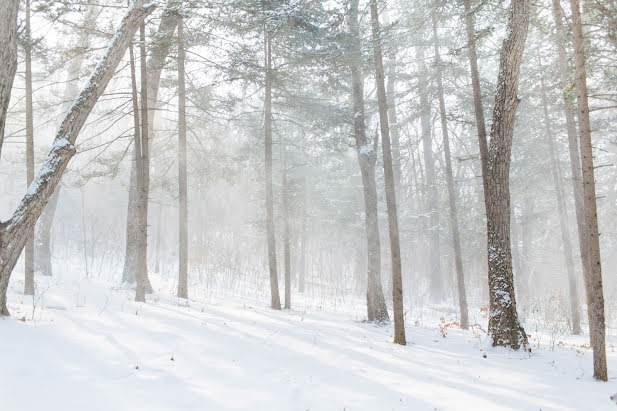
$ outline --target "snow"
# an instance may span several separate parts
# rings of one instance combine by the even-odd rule
[[[115,287],[116,280],[85,279],[79,270],[66,264],[64,269],[55,268],[56,278],[37,277],[37,297],[22,296],[23,273],[14,274],[9,289],[9,308],[13,316],[0,321],[0,349],[3,354],[0,369],[0,408],[4,410],[193,410],[251,409],[256,410],[553,410],[615,410],[609,396],[616,391],[615,384],[592,381],[591,351],[570,342],[553,350],[541,349],[529,353],[489,347],[489,339],[481,334],[449,327],[444,338],[439,327],[446,323],[436,320],[434,326],[414,326],[414,318],[406,318],[408,346],[392,344],[392,325],[381,327],[363,322],[363,302],[359,299],[334,307],[294,294],[294,310],[272,311],[267,306],[268,298],[230,296],[223,293],[192,289],[193,300],[178,300],[166,292],[159,275],[152,278],[156,293],[144,304],[133,302],[133,290]],[[609,346],[609,372],[617,367],[617,356]]]

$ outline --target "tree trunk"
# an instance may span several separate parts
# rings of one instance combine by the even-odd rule
[[[164,219],[163,218],[163,206],[161,203],[159,206],[159,212],[157,225],[155,253],[156,253],[154,272],[158,274],[160,271],[161,249],[162,245],[162,227]]]
[[[302,186],[303,190],[302,199],[303,202],[302,213],[301,242],[300,253],[298,288],[298,292],[303,293],[305,290],[306,264],[307,239],[308,201],[308,186],[306,176],[302,180]]]
[[[158,100],[158,93],[161,74],[173,40],[173,35],[180,17],[175,9],[177,0],[169,0],[168,5],[163,14],[157,33],[151,41],[151,49],[147,67],[148,75],[147,85],[149,102],[148,107],[149,116],[148,131],[149,137],[154,135],[153,126]],[[137,198],[136,162],[132,161],[129,194],[127,210],[127,224],[125,254],[122,282],[135,283],[137,268],[137,228],[138,213]]]
[[[433,302],[441,301],[443,294],[443,280],[441,271],[440,260],[439,217],[438,207],[439,195],[437,185],[435,170],[435,163],[432,150],[431,121],[431,108],[429,99],[428,80],[428,71],[424,62],[424,50],[423,45],[416,46],[419,64],[419,71],[418,88],[420,103],[420,116],[422,132],[423,151],[426,174],[427,194],[427,203],[429,238],[430,290],[430,296]]]
[[[157,7],[153,4],[144,5],[144,0],[135,0],[123,18],[121,24],[106,51],[97,65],[85,87],[75,101],[60,126],[50,152],[22,200],[10,219],[0,224],[0,303],[1,315],[9,315],[6,303],[6,293],[11,273],[25,244],[26,239],[52,193],[58,184],[64,171],[75,152],[75,141],[89,114],[112,77],[128,46],[135,31],[144,18]]]
[[[271,293],[271,308],[277,310],[281,310],[277,270],[276,251],[274,219],[273,192],[272,165],[272,117],[271,104],[272,100],[271,43],[267,27],[264,27],[265,78],[265,99],[264,106],[265,116],[264,120],[265,138],[265,147],[266,211],[267,239]]]
[[[186,135],[186,110],[185,77],[184,66],[185,58],[183,25],[182,17],[178,23],[178,72],[179,126],[179,148],[178,146],[179,182],[179,265],[178,298],[188,298],[188,213],[187,190],[187,158]]]
[[[381,31],[376,0],[370,0],[373,48],[376,72],[376,83],[382,144],[384,175],[389,228],[392,269],[392,280],[394,327],[394,342],[402,345],[406,344],[404,321],[404,315],[401,260],[398,223],[396,196],[394,184],[387,106],[381,43]]]
[[[145,293],[151,292],[152,288],[149,281],[147,260],[148,212],[149,174],[149,126],[148,97],[146,51],[145,23],[141,23],[139,31],[140,35],[140,65],[141,73],[140,77],[141,83],[141,139],[140,143],[141,147],[141,160],[137,169],[139,176],[138,184],[139,192],[138,240],[137,267],[137,283],[135,301],[145,302]]]
[[[553,0],[553,15],[557,33],[555,40],[558,56],[558,62],[564,107],[564,111],[568,141],[574,198],[576,219],[577,223],[577,231],[583,278],[589,278],[589,270],[590,272],[588,251],[585,246],[586,242],[583,190],[579,149],[576,123],[573,104],[571,99],[565,91],[570,88],[566,50],[563,44],[566,31],[564,27],[562,10],[560,0]]]
[[[498,76],[487,168],[488,173],[485,196],[487,219],[488,278],[490,303],[489,330],[493,345],[506,346],[515,349],[527,344],[527,337],[518,319],[514,288],[510,235],[510,206],[509,177],[512,141],[513,137],[516,109],[520,101],[517,95],[520,69],[529,24],[529,0],[512,0],[510,5],[507,34],[504,40],[500,54],[499,72]]]
[[[605,345],[605,318],[601,263],[599,239],[594,168],[589,111],[585,54],[580,7],[579,0],[570,0],[572,12],[572,22],[575,68],[575,83],[577,98],[580,140],[580,149],[582,157],[582,174],[583,182],[585,234],[584,242],[589,258],[589,270],[585,283],[590,323],[590,338],[593,349],[594,377],[602,381],[607,381],[607,369]]]
[[[291,309],[291,259],[290,240],[289,215],[289,209],[287,173],[286,149],[284,137],[281,137],[281,169],[283,205],[282,204],[283,223],[284,263],[285,296],[284,309]]]
[[[12,88],[17,66],[17,17],[19,4],[19,0],[4,0],[0,2],[0,16],[4,16],[0,20],[0,157],[3,144],[6,119]]]
[[[387,92],[388,106],[388,112],[391,135],[393,162],[393,171],[395,188],[398,198],[402,198],[400,189],[401,185],[401,161],[400,138],[400,132],[397,115],[396,106],[396,95],[395,91],[396,75],[396,53],[394,49],[394,45],[391,45],[392,49],[388,61],[388,71],[386,88]]]
[[[570,235],[568,228],[568,221],[567,210],[563,193],[560,162],[559,158],[556,152],[555,141],[548,112],[548,103],[545,90],[544,78],[541,76],[541,96],[546,134],[551,162],[551,170],[555,189],[561,234],[564,252],[564,258],[568,277],[569,289],[570,311],[573,334],[577,335],[581,334],[579,297],[577,282],[574,270],[574,265]],[[539,67],[542,67],[540,62]]]
[[[367,311],[368,321],[383,322],[389,320],[387,308],[383,292],[381,278],[381,255],[377,208],[377,196],[375,170],[377,155],[375,150],[368,142],[366,131],[363,90],[363,80],[361,71],[362,61],[358,17],[358,0],[351,0],[349,14],[349,25],[351,37],[351,59],[349,63],[351,68],[354,111],[354,133],[358,158],[362,177],[365,208],[365,223],[367,243]]]
[[[474,108],[478,138],[482,171],[483,188],[486,193],[487,190],[487,179],[488,173],[487,169],[488,159],[488,148],[482,99],[476,49],[475,33],[473,17],[471,9],[471,0],[463,0],[465,11],[465,19],[468,50],[473,93],[474,99]]]
[[[24,41],[25,61],[25,81],[26,113],[26,157],[27,179],[27,187],[31,184],[34,178],[34,153],[33,130],[32,75],[31,52],[30,4],[30,0],[25,0],[25,37]],[[25,266],[24,295],[34,295],[34,226],[33,226],[26,240],[24,258]]]
[[[433,34],[436,65],[436,73],[438,89],[438,94],[445,160],[447,187],[448,188],[450,224],[453,244],[454,257],[460,316],[460,326],[464,329],[468,329],[468,313],[461,248],[456,203],[456,192],[454,184],[451,161],[451,156],[447,123],[442,74],[442,62],[439,50],[439,41],[437,29],[437,15],[434,9],[432,18],[433,24]]]
[[[96,21],[98,6],[98,1],[92,1],[84,18],[82,24],[85,29],[80,30],[75,48],[75,54],[71,59],[68,65],[67,72],[67,81],[63,95],[64,105],[64,109],[68,110],[72,101],[79,92],[78,83],[92,27],[96,27]],[[36,224],[34,270],[39,274],[46,276],[52,276],[51,247],[51,233],[56,209],[61,189],[61,185],[59,185],[54,192],[42,213]]]

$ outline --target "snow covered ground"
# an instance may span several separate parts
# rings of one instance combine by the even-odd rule
[[[181,302],[164,292],[153,295],[145,305],[133,302],[133,290],[113,288],[113,282],[86,278],[76,273],[60,272],[53,278],[37,278],[37,296],[34,300],[20,295],[24,276],[18,272],[11,281],[9,301],[12,317],[0,321],[0,410],[308,410],[614,410],[616,406],[608,397],[616,391],[617,354],[609,347],[609,383],[593,382],[590,350],[576,346],[585,340],[568,340],[552,351],[545,347],[530,353],[491,348],[482,332],[464,331],[449,327],[444,339],[437,319],[432,326],[415,326],[413,318],[407,318],[407,347],[392,344],[392,326],[380,327],[362,322],[364,312],[361,300],[331,308],[295,295],[294,310],[271,311],[266,298],[199,297]]]

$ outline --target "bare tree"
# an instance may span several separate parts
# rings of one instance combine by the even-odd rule
[[[17,16],[19,4],[19,0],[4,0],[0,2],[0,16],[4,16],[0,20],[0,157],[4,138],[4,134],[6,119],[11,93],[13,83],[17,66]]]
[[[291,255],[290,234],[289,211],[289,191],[287,176],[287,169],[286,146],[284,136],[280,136],[281,144],[280,148],[281,152],[281,182],[282,200],[283,235],[284,257],[284,295],[285,293],[284,306],[285,309],[291,309]]]
[[[449,205],[450,225],[453,247],[457,286],[460,316],[460,326],[464,329],[468,329],[468,311],[462,259],[456,201],[456,193],[454,182],[452,169],[447,117],[446,112],[442,74],[442,69],[443,63],[440,55],[439,46],[439,40],[437,28],[437,23],[438,19],[436,10],[432,10],[433,35],[433,39],[435,55],[435,66],[438,90],[438,96],[444,149]]]
[[[271,308],[277,310],[281,310],[278,281],[276,255],[276,249],[274,219],[273,190],[272,169],[272,71],[271,39],[267,28],[264,24],[264,50],[265,72],[264,128],[265,132],[265,163],[266,219],[267,241],[271,294]]]
[[[185,80],[185,60],[184,39],[183,22],[181,17],[178,23],[178,35],[177,39],[178,53],[178,95],[179,109],[178,113],[179,141],[178,149],[179,183],[179,268],[178,291],[178,297],[183,298],[188,298],[188,213],[187,190],[187,158],[186,135],[186,103]]]
[[[465,11],[465,21],[468,50],[473,93],[474,109],[480,154],[482,173],[483,186],[485,193],[487,190],[487,179],[488,173],[487,169],[488,159],[488,146],[480,83],[476,47],[475,33],[473,16],[471,8],[471,0],[463,0]]]
[[[149,170],[149,143],[149,125],[147,71],[145,24],[143,21],[139,28],[140,44],[140,66],[141,94],[140,98],[141,106],[141,117],[140,152],[137,158],[139,161],[137,169],[138,175],[138,189],[139,194],[138,199],[138,235],[137,244],[138,248],[137,259],[137,281],[135,301],[145,302],[145,294],[152,289],[148,276],[147,254],[148,218]]]
[[[500,60],[488,158],[485,202],[487,217],[488,274],[490,303],[489,326],[489,333],[493,340],[493,345],[507,346],[516,349],[527,344],[527,337],[518,319],[514,288],[510,235],[510,203],[509,180],[512,141],[517,107],[520,101],[517,95],[520,70],[529,24],[529,0],[512,0],[510,4],[507,33],[502,45]]]
[[[75,142],[79,133],[92,109],[112,77],[128,46],[134,33],[145,17],[157,7],[153,3],[144,4],[145,0],[135,0],[123,18],[121,23],[104,54],[94,70],[88,82],[75,101],[60,126],[49,154],[11,218],[7,221],[0,223],[0,315],[9,315],[6,303],[6,293],[11,273],[25,244],[27,237],[34,226],[46,203],[58,184],[64,171],[75,152]],[[3,59],[1,66],[6,63]]]
[[[574,265],[570,235],[568,225],[568,221],[567,210],[563,190],[562,172],[559,158],[557,154],[555,138],[548,111],[548,102],[546,94],[546,89],[543,75],[541,75],[541,97],[545,129],[551,164],[551,172],[555,189],[556,199],[565,261],[568,277],[570,308],[570,312],[573,334],[581,334],[579,295],[577,281],[574,269]],[[541,60],[538,67],[542,67]]]
[[[351,38],[351,58],[349,62],[352,76],[352,82],[354,111],[354,133],[358,158],[362,177],[365,208],[365,224],[367,240],[367,310],[368,320],[380,322],[389,320],[388,313],[381,284],[381,253],[377,209],[377,196],[375,174],[375,169],[377,156],[375,148],[370,145],[367,140],[365,119],[363,81],[360,67],[362,61],[358,20],[358,6],[359,0],[351,0],[349,11],[349,26]]]
[[[389,227],[390,246],[392,265],[392,280],[394,327],[394,342],[402,345],[406,345],[404,318],[401,259],[397,209],[392,163],[386,93],[384,79],[384,70],[381,43],[381,32],[377,4],[377,0],[371,0],[370,5],[373,48],[376,72],[376,83],[379,111],[380,126],[382,141],[383,161],[386,197]]]
[[[588,251],[585,247],[585,227],[583,203],[583,191],[580,160],[580,155],[578,144],[577,130],[573,104],[572,100],[565,91],[570,85],[566,52],[564,45],[564,37],[566,32],[564,27],[562,10],[560,0],[553,0],[553,16],[556,28],[556,34],[555,41],[558,57],[557,62],[561,83],[564,114],[566,121],[566,127],[568,138],[568,144],[573,188],[578,239],[582,267],[583,277],[588,277],[589,273],[589,264]],[[581,329],[580,325],[573,324],[573,334],[581,334]]]
[[[148,107],[149,117],[148,128],[148,136],[154,137],[153,127],[158,100],[158,94],[161,74],[171,47],[174,33],[178,24],[179,16],[175,9],[178,0],[168,0],[168,6],[164,11],[156,34],[151,42],[150,57],[148,61],[148,82],[147,80],[149,102]],[[127,222],[125,254],[122,282],[135,283],[137,268],[137,225],[138,218],[137,205],[138,193],[136,185],[136,164],[134,161],[131,166],[129,197],[127,212]]]
[[[584,199],[583,206],[584,210],[585,232],[584,244],[588,254],[589,262],[589,271],[585,279],[590,325],[590,339],[593,350],[594,376],[598,380],[607,381],[607,368],[605,342],[605,318],[600,249],[596,198],[593,153],[589,112],[585,49],[579,0],[570,0],[572,12],[572,23],[575,69],[575,84],[577,99],[582,170],[583,193]]]

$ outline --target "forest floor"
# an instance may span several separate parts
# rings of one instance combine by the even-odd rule
[[[435,319],[433,326],[417,325],[409,317],[406,331],[408,346],[392,344],[392,325],[378,326],[363,322],[362,300],[330,309],[307,303],[307,298],[294,293],[294,310],[274,311],[268,308],[268,299],[247,297],[176,299],[162,292],[150,296],[146,304],[134,303],[132,290],[115,287],[108,281],[63,273],[51,278],[37,277],[37,298],[22,296],[23,274],[16,273],[11,281],[9,297],[11,317],[0,321],[0,410],[11,410],[332,410],[614,410],[616,406],[608,397],[617,391],[617,354],[609,347],[609,383],[596,383],[592,378],[591,350],[579,346],[585,339],[563,341],[554,348],[533,349],[530,353],[491,347],[483,331],[464,331]]]

